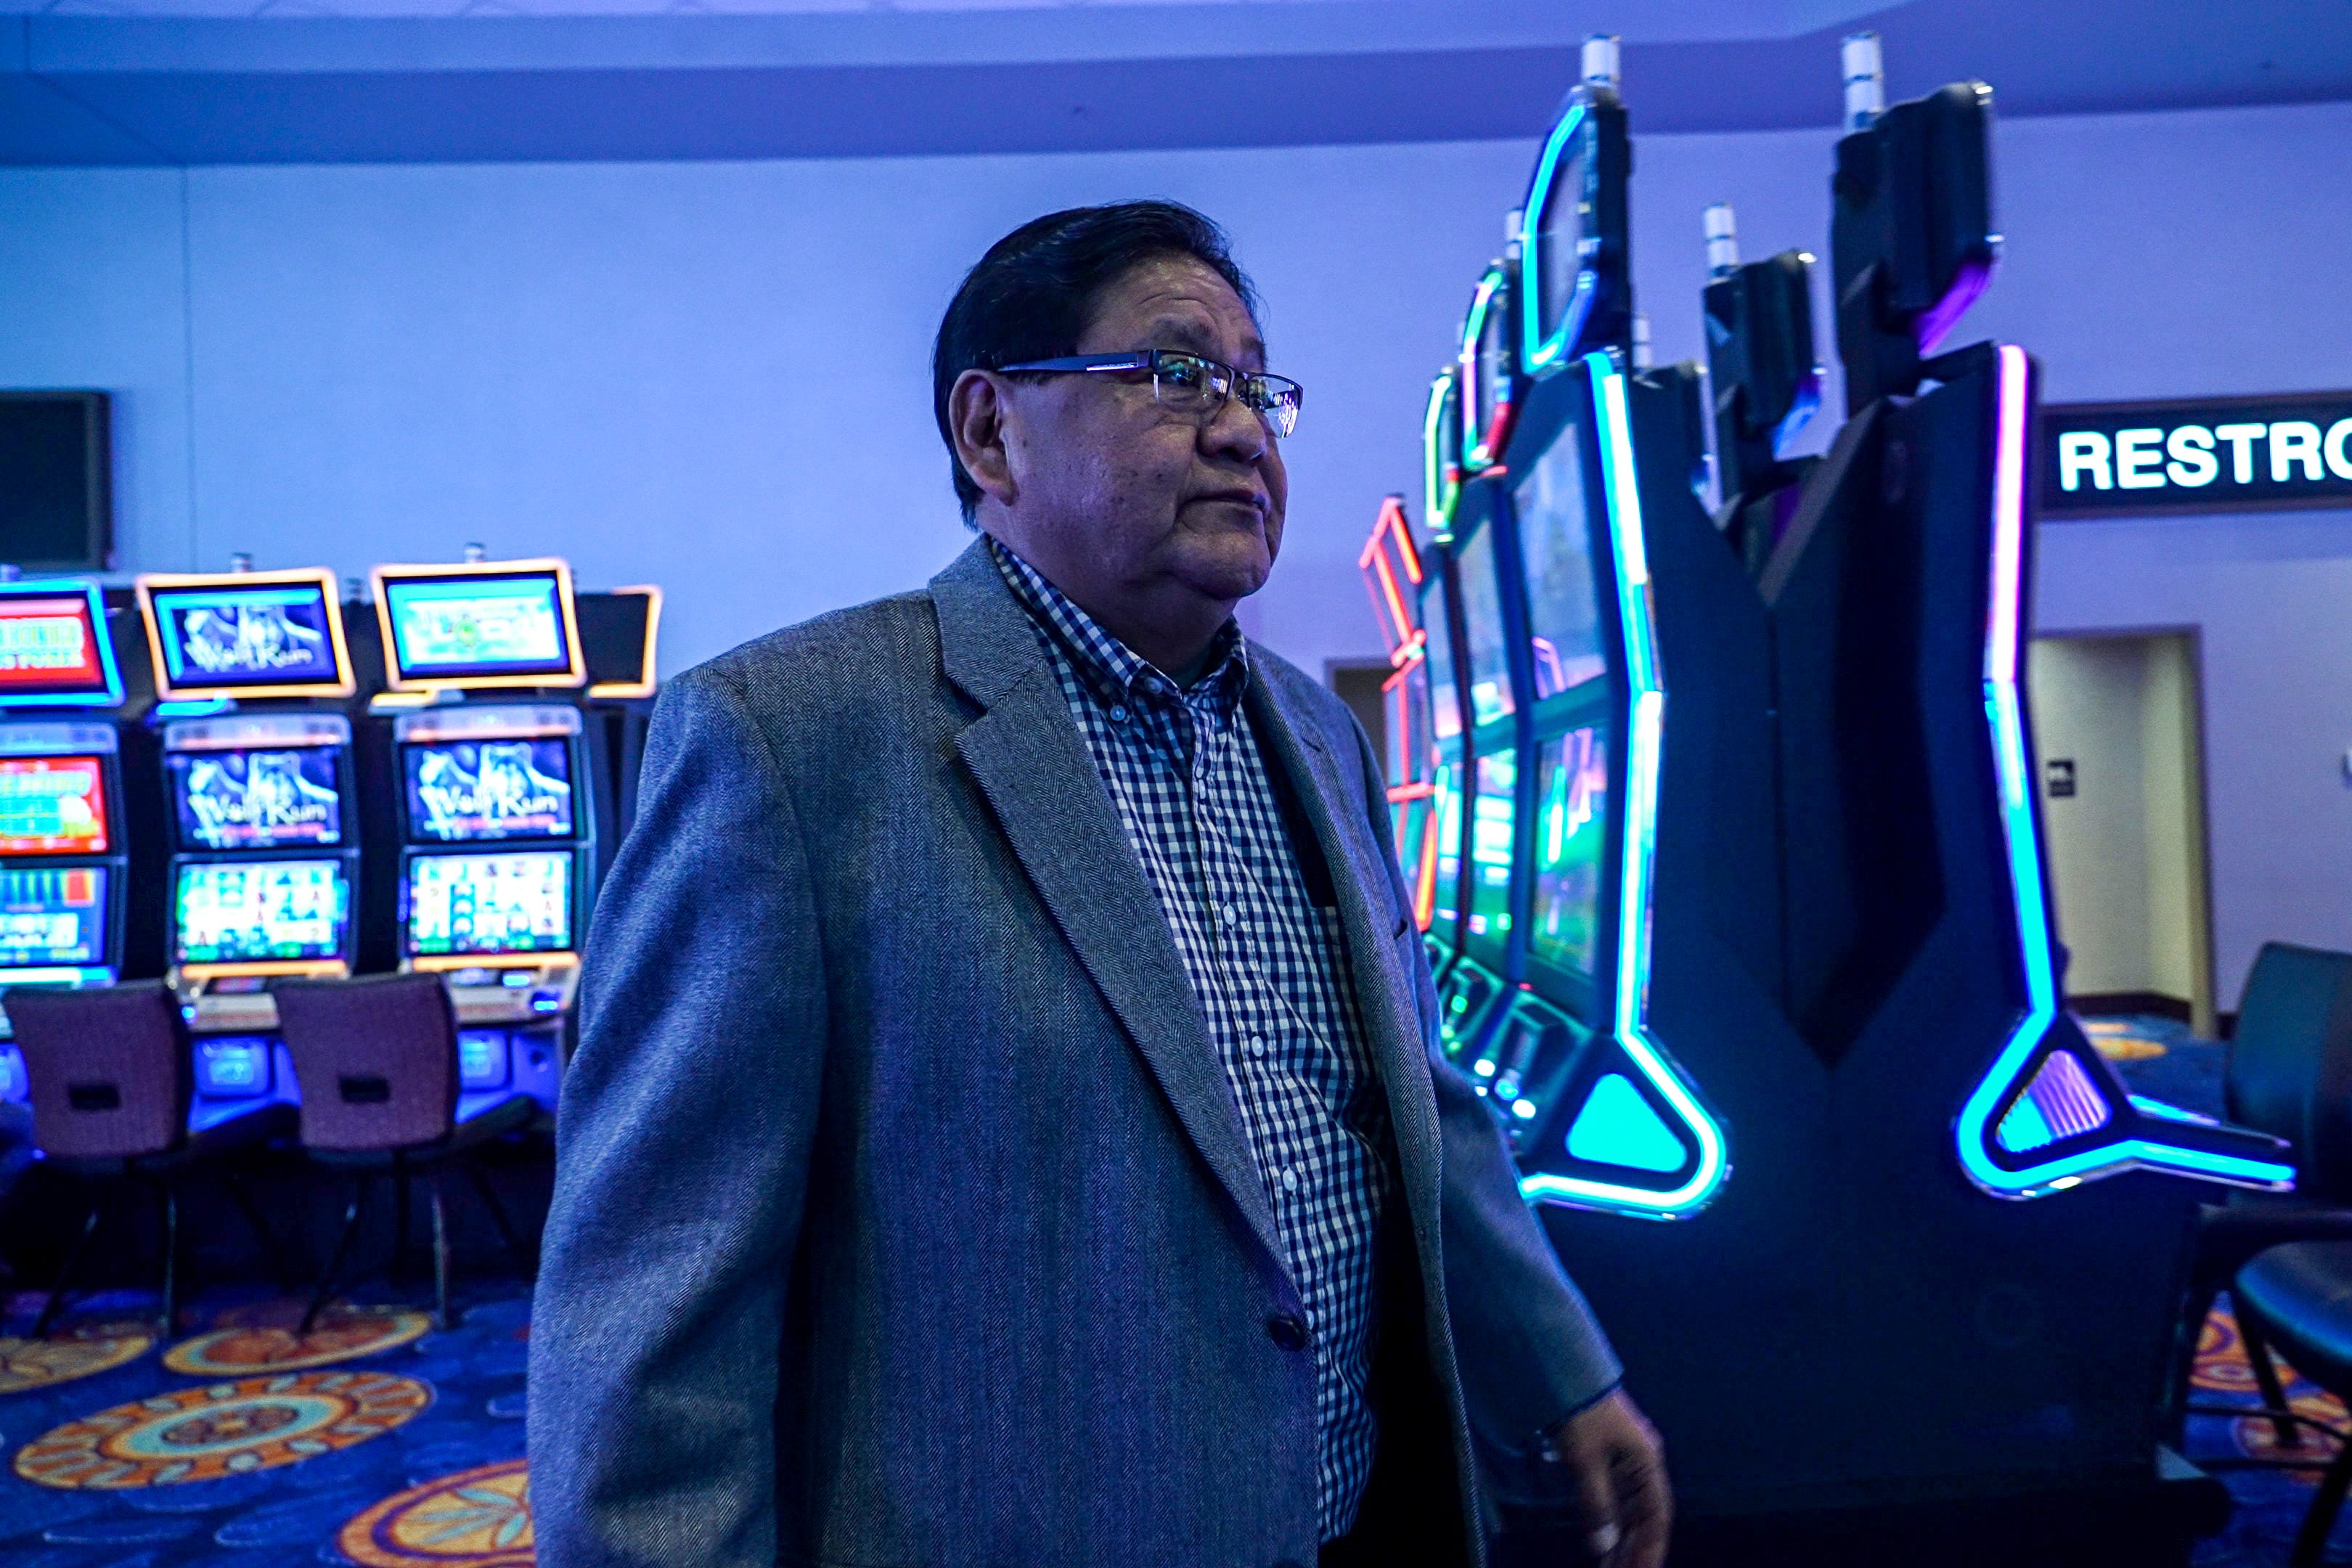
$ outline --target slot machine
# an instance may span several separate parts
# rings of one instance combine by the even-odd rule
[[[99,586],[79,579],[0,582],[0,1001],[7,987],[110,985],[121,974],[128,866],[119,731],[101,711],[121,706],[124,692]],[[7,1039],[5,1016],[0,1016],[0,1100],[23,1100],[29,1091],[21,1053]]]
[[[181,993],[194,1039],[194,1115],[200,1123],[268,1103],[299,1102],[268,985],[278,978],[352,973],[362,864],[352,726],[343,705],[356,689],[334,576],[324,568],[214,574],[143,574],[135,584],[158,696],[150,721],[159,726],[171,844],[164,913],[170,975]]]
[[[1851,417],[1819,463],[1787,461],[1784,436],[1811,395],[1801,255],[1741,270],[1727,246],[1710,313],[1738,342],[1716,344],[1725,505],[1713,518],[1694,492],[1691,371],[1643,372],[1615,324],[1576,326],[1575,300],[1621,308],[1623,165],[1590,82],[1546,142],[1518,226],[1519,366],[1465,406],[1513,409],[1503,440],[1468,448],[1447,544],[1428,552],[1457,607],[1469,760],[1511,757],[1510,774],[1485,777],[1460,841],[1470,871],[1459,973],[1492,971],[1501,998],[1451,1047],[1487,1090],[1549,1235],[1595,1306],[1675,1460],[1678,1563],[1885,1562],[1932,1544],[1935,1561],[2183,1562],[2210,1482],[2156,1442],[2190,1209],[2206,1187],[2129,1172],[2274,1189],[2293,1180],[2278,1142],[2127,1094],[2058,995],[2021,674],[2032,542],[2023,491],[2034,373],[2013,345],[1938,343],[1986,281],[1993,251],[1985,170],[1990,90],[1970,83],[1858,118],[1838,148],[1833,256]],[[1499,910],[1510,924],[1482,948],[1470,928]]]
[[[552,1110],[574,1010],[582,951],[597,875],[600,825],[610,817],[613,791],[602,730],[577,703],[551,694],[583,687],[587,671],[570,571],[560,560],[376,567],[373,580],[391,689],[377,704],[395,709],[393,745],[401,805],[398,917],[402,968],[444,974],[461,1024],[461,1094],[488,1099],[522,1091]],[[473,700],[481,692],[529,700]]]

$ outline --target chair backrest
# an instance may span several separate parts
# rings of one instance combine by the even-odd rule
[[[272,993],[301,1095],[300,1134],[305,1146],[339,1151],[390,1151],[430,1143],[453,1130],[458,1093],[457,1031],[454,1007],[439,975],[413,973],[338,980],[280,982]]]
[[[2295,1149],[2301,1191],[2307,1196],[2352,1204],[2352,954],[2272,942],[2260,949],[2243,992],[2229,1056],[2224,1094],[2230,1120],[2288,1139]]]
[[[50,1156],[64,1159],[120,1159],[170,1152],[184,1142],[193,1072],[187,1027],[177,999],[161,982],[79,990],[50,987],[14,987],[5,994],[5,1011],[26,1065],[36,1145]]]

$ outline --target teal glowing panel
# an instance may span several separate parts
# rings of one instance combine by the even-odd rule
[[[1600,1078],[1571,1125],[1567,1139],[1567,1152],[1576,1161],[1670,1174],[1686,1163],[1687,1152],[1682,1142],[1629,1079],[1612,1072]]]

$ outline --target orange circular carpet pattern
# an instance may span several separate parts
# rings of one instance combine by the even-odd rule
[[[431,1328],[431,1315],[421,1311],[386,1309],[330,1309],[308,1335],[298,1335],[293,1328],[264,1325],[230,1326],[175,1344],[163,1358],[166,1369],[186,1375],[227,1378],[314,1368],[366,1357],[416,1341]]]
[[[404,1490],[376,1503],[344,1524],[337,1536],[337,1550],[362,1568],[525,1568],[535,1557],[526,1461],[518,1458],[464,1470]]]
[[[110,1323],[86,1326],[40,1340],[0,1336],[0,1395],[26,1392],[104,1373],[137,1359],[154,1345],[151,1326],[142,1323]]]
[[[18,1451],[14,1468],[26,1481],[58,1489],[123,1489],[192,1483],[285,1466],[355,1446],[399,1426],[431,1405],[431,1386],[412,1379],[366,1373],[305,1373],[248,1379],[170,1393],[113,1407],[57,1428]]]

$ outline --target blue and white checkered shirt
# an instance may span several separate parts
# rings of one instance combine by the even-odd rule
[[[1307,1319],[1316,1362],[1320,1530],[1328,1542],[1352,1527],[1373,1458],[1377,1426],[1368,1398],[1373,1335],[1375,1237],[1391,1183],[1385,1111],[1348,963],[1338,911],[1314,904],[1242,700],[1249,676],[1246,645],[1230,621],[1219,633],[1207,670],[1186,689],[1131,651],[993,537],[989,542],[999,570],[1034,623],[1046,657],[1154,889],[1202,1007],[1245,1130]]]

